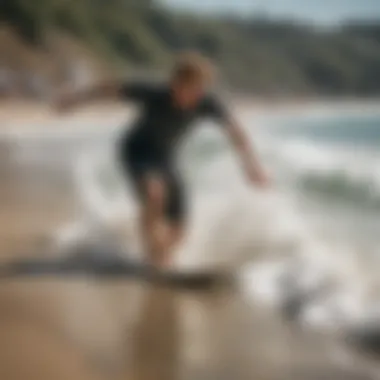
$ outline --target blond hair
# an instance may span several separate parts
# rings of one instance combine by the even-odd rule
[[[199,83],[203,85],[211,85],[215,78],[215,68],[211,61],[205,57],[201,54],[197,52],[189,51],[191,52],[186,52],[179,55],[172,70],[171,77],[172,81],[175,81],[183,83]]]

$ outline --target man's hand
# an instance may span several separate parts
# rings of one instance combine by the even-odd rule
[[[251,184],[263,189],[269,188],[271,183],[266,173],[263,169],[259,168],[257,168],[253,166],[246,170],[248,179]]]
[[[65,94],[60,96],[55,100],[54,105],[56,112],[61,113],[61,114],[69,112],[77,105],[77,101],[73,95]]]

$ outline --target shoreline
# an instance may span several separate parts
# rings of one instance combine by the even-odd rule
[[[119,103],[104,103],[94,104],[63,116],[58,114],[46,103],[16,100],[9,100],[7,101],[0,101],[0,131],[18,129],[29,129],[37,124],[44,128],[51,128],[53,122],[58,120],[77,121],[75,122],[96,120],[99,121],[109,119],[111,115],[118,119],[129,118],[133,112],[133,107]],[[321,112],[344,112],[350,115],[365,112],[380,112],[380,98],[363,99],[359,98],[339,98],[330,99],[326,98],[304,99],[291,99],[287,101],[280,99],[269,100],[264,98],[240,98],[236,95],[230,102],[232,109],[239,113],[248,111],[261,116],[267,115],[272,116],[280,115],[293,116],[316,111]],[[56,126],[62,126],[61,122]]]

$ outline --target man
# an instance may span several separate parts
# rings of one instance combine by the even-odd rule
[[[201,119],[211,118],[223,127],[240,156],[243,168],[249,181],[254,184],[265,186],[267,182],[266,176],[241,129],[237,123],[217,98],[207,92],[213,81],[213,69],[209,61],[197,53],[187,53],[179,58],[171,73],[170,79],[167,84],[108,83],[84,92],[61,99],[59,105],[61,109],[67,109],[95,100],[117,98],[133,102],[141,106],[141,113],[131,132],[122,137],[118,148],[119,158],[125,174],[132,178],[135,190],[141,203],[141,226],[149,263],[160,269],[168,268],[173,250],[181,240],[185,231],[186,205],[181,177],[177,169],[174,155],[181,138],[195,122]]]

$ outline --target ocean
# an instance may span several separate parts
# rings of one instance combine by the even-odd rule
[[[313,294],[299,311],[301,321],[314,327],[337,328],[376,321],[379,317],[378,270],[380,250],[380,174],[379,170],[380,156],[380,113],[350,110],[346,112],[322,109],[318,112],[272,121],[264,122],[257,134],[257,143],[260,147],[265,161],[274,175],[278,192],[288,205],[286,215],[296,214],[297,226],[295,240],[299,239],[292,251],[276,259],[266,260],[256,268],[256,280],[251,287],[254,293],[260,292],[263,300],[281,304],[291,291],[282,287],[284,277],[291,281],[296,294],[303,296]]]
[[[303,323],[320,328],[340,328],[375,320],[380,312],[378,271],[380,258],[380,112],[372,111],[335,109],[326,107],[296,114],[252,115],[247,111],[240,117],[273,181],[272,188],[265,192],[250,188],[245,181],[233,151],[220,133],[210,128],[198,133],[186,147],[183,159],[193,196],[194,212],[192,241],[196,248],[190,249],[191,243],[185,257],[201,266],[206,265],[240,269],[244,272],[244,285],[250,294],[275,307],[283,307],[289,299],[296,297],[306,298],[307,302],[299,308],[298,317]]]
[[[380,261],[380,113],[375,108],[367,110],[328,106],[310,107],[299,112],[243,110],[238,116],[274,182],[266,192],[248,185],[240,169],[237,157],[219,128],[211,125],[200,125],[179,150],[179,164],[188,187],[190,212],[188,236],[175,255],[175,264],[182,270],[215,270],[239,273],[242,290],[247,297],[253,297],[264,305],[282,310],[289,300],[300,299],[296,315],[300,322],[316,328],[329,329],[355,326],[380,317],[380,301],[378,273]],[[77,199],[77,220],[56,233],[61,245],[79,237],[83,231],[91,238],[91,227],[95,236],[117,222],[125,225],[126,241],[129,251],[138,254],[141,250],[137,221],[138,209],[127,182],[122,179],[113,155],[114,142],[120,130],[121,121],[114,119],[111,126],[99,120],[95,123],[82,121],[63,129],[10,135],[6,138],[17,140],[13,157],[26,167],[34,162],[43,162],[45,173],[51,167],[56,171],[58,161],[62,164],[58,178],[66,176],[72,183]],[[68,119],[58,123],[69,124]]]

